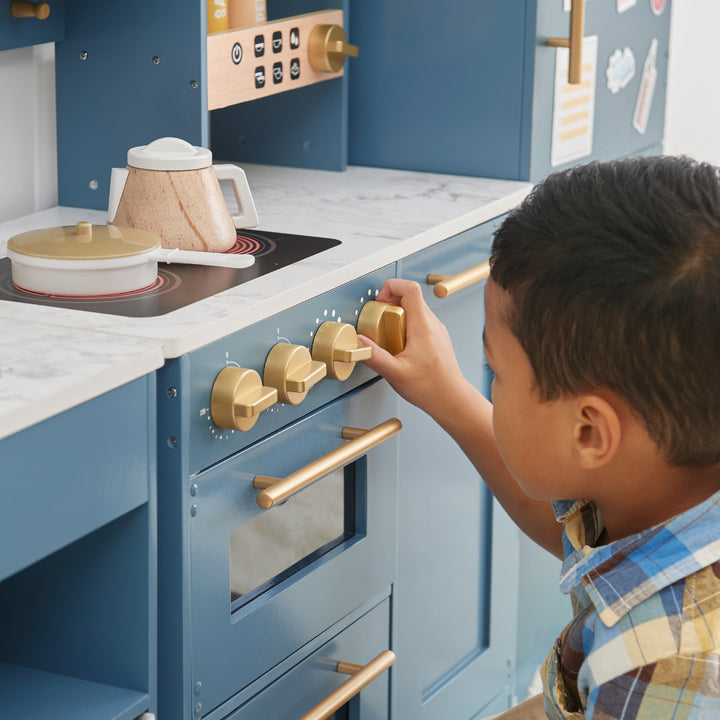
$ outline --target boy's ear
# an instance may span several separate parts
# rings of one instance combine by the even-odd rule
[[[575,450],[583,468],[588,470],[599,468],[612,460],[619,446],[621,438],[621,423],[618,414],[611,404],[598,395],[584,395],[577,398],[575,405],[575,416],[573,432],[573,441]]]

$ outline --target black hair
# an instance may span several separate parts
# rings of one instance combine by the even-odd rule
[[[670,463],[679,466],[704,467],[720,462],[720,171],[711,165],[686,158],[662,156],[592,163],[549,175],[502,224],[495,236],[490,260],[492,280],[509,293],[512,301],[506,322],[529,357],[540,398],[548,401],[606,387],[625,399]]]

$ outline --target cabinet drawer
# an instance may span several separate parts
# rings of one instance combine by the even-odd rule
[[[230,720],[296,720],[312,709],[348,679],[348,675],[340,674],[336,669],[339,661],[365,665],[389,647],[389,600],[385,600],[369,612],[309,656],[225,719]],[[330,717],[339,719],[351,717],[357,720],[382,720],[389,717],[389,670],[379,675]]]
[[[0,482],[5,511],[0,527],[0,547],[13,548],[12,553],[0,553],[0,580],[12,574],[146,502],[148,498],[150,476],[154,471],[154,385],[154,375],[144,377],[7,438],[0,443],[3,465]]]

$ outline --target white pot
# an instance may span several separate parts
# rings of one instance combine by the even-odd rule
[[[46,294],[73,296],[90,296],[129,292],[147,287],[156,282],[159,262],[220,266],[228,268],[248,268],[255,262],[254,256],[163,249],[157,236],[146,231],[109,225],[94,226],[87,222],[80,222],[75,226],[54,227],[21,234],[9,239],[7,252],[12,264],[12,279],[15,284],[25,290]]]

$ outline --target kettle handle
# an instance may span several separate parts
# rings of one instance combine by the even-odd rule
[[[232,182],[233,189],[240,213],[239,215],[233,215],[232,219],[236,228],[244,228],[253,227],[257,225],[259,221],[257,213],[246,176],[245,172],[238,166],[230,164],[214,165],[214,167],[218,180],[228,180]]]
[[[113,222],[117,213],[120,201],[129,172],[127,168],[111,168],[111,174],[108,205],[108,224]]]

